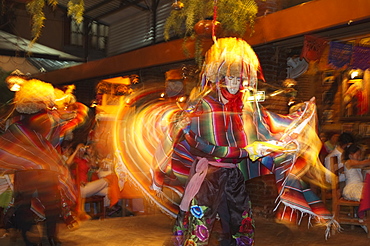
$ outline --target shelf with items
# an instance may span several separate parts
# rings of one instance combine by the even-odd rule
[[[341,102],[341,120],[346,121],[370,121],[370,78],[369,80],[370,71],[368,70],[364,71],[359,69],[354,69],[343,72]]]

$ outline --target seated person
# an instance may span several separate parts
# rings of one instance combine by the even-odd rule
[[[331,133],[329,136],[331,137],[326,141],[324,143],[323,147],[327,153],[328,154],[332,152],[334,150],[338,143],[340,134],[338,133]]]
[[[352,144],[346,148],[343,154],[344,170],[346,179],[346,183],[343,192],[343,197],[349,200],[360,201],[362,195],[362,191],[364,184],[364,179],[362,171],[363,167],[364,168],[370,167],[370,159],[361,160],[361,156],[362,152],[361,148],[357,144]]]
[[[71,166],[74,162],[74,158],[75,158],[80,148],[84,147],[85,145],[81,143],[79,144],[74,148],[72,146],[72,142],[68,140],[64,140],[61,145],[61,156],[67,166]]]
[[[344,166],[342,160],[342,154],[344,150],[350,144],[354,142],[354,140],[353,136],[349,133],[344,132],[339,136],[338,143],[333,151],[326,156],[324,164],[325,164],[325,167],[335,174],[339,175],[339,184],[340,188],[343,188],[345,184],[345,177],[343,167]],[[331,170],[330,163],[331,157],[337,157],[338,161],[338,166],[339,170]],[[331,183],[331,179],[329,175],[327,175],[326,179],[328,183]]]
[[[72,171],[72,175],[75,177],[75,181],[78,186],[80,190],[81,200],[79,210],[79,214],[80,220],[89,219],[85,212],[83,207],[85,198],[90,197],[95,195],[104,196],[104,204],[105,208],[115,211],[119,211],[121,208],[118,204],[117,206],[118,199],[116,199],[117,196],[113,195],[112,192],[120,191],[113,186],[118,184],[115,181],[117,178],[114,173],[101,178],[100,179],[97,173],[99,166],[99,162],[95,155],[92,147],[82,145],[78,145],[73,153],[76,153],[71,167]],[[111,199],[112,196],[115,199]]]

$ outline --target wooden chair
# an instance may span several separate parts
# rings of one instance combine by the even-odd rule
[[[106,213],[104,205],[104,196],[95,195],[90,197],[85,198],[85,204],[89,204],[90,206],[90,211],[93,211],[92,216],[96,216],[100,218],[100,219],[104,219],[106,217]],[[97,211],[95,212],[95,206]]]
[[[331,189],[332,188],[326,189],[328,188],[321,188],[320,191],[321,199],[326,207],[327,206],[329,205],[332,198]],[[328,187],[332,186],[330,185],[332,184],[328,183]]]
[[[369,225],[370,225],[368,218],[368,213],[366,213],[366,217],[360,221],[357,215],[357,210],[361,202],[348,200],[342,197],[342,191],[339,186],[339,179],[337,175],[333,175],[332,182],[332,213],[336,221],[340,224],[344,224],[351,225],[351,229],[356,225],[363,226],[367,226],[368,229],[370,229]],[[330,168],[334,173],[338,168],[338,157],[331,157],[330,162]],[[370,238],[370,233],[368,232],[366,237]],[[332,233],[335,234],[335,232],[333,229]]]

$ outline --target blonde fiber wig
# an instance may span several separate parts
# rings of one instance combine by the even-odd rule
[[[53,106],[55,101],[54,88],[51,84],[43,82],[36,79],[32,79],[25,82],[19,91],[16,92],[14,100],[15,105],[15,109],[20,113],[31,114],[35,113],[43,109]]]
[[[202,70],[202,74],[207,81],[216,82],[216,83],[224,76],[230,76],[247,78],[249,82],[249,86],[254,86],[257,80],[257,72],[259,68],[259,61],[255,53],[249,44],[242,39],[236,38],[219,38],[207,52],[205,56],[205,61]]]

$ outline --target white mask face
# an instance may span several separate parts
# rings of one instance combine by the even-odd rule
[[[240,89],[241,79],[238,77],[229,76],[225,76],[225,84],[228,91],[232,94],[236,94]]]

